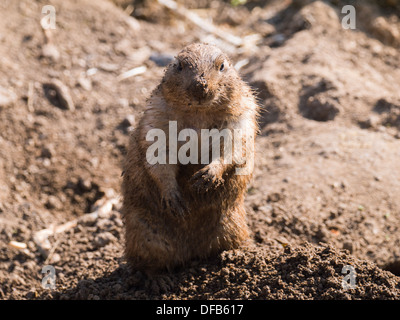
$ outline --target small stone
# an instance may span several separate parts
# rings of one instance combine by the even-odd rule
[[[84,90],[89,91],[92,89],[92,83],[91,79],[90,79],[86,77],[80,77],[79,79],[78,77],[78,82],[79,86],[81,86]]]
[[[97,220],[97,216],[92,214],[86,214],[82,216],[81,216],[78,221],[79,224],[85,226],[93,226],[95,225]]]
[[[281,200],[281,194],[276,192],[274,193],[272,193],[268,195],[267,201],[270,202],[279,202],[277,201]]]
[[[117,227],[123,227],[123,225],[124,225],[122,220],[120,218],[116,218],[115,217],[114,222]]]
[[[62,203],[56,196],[52,195],[50,195],[47,200],[46,204],[46,208],[49,209],[62,209]]]
[[[91,180],[87,179],[82,179],[80,178],[78,182],[78,186],[82,191],[87,192],[91,190],[93,186],[92,187],[92,183]]]
[[[96,248],[100,248],[105,246],[117,239],[109,232],[102,232],[96,236],[94,240],[94,244]]]
[[[133,50],[132,46],[132,42],[128,39],[124,39],[115,44],[114,49],[116,53],[126,55],[124,56],[128,56]]]
[[[370,115],[367,119],[363,120],[360,120],[359,123],[360,127],[365,129],[372,128],[376,128],[379,126],[380,122],[380,117],[376,115]]]
[[[42,163],[44,167],[48,167],[52,164],[51,163],[50,159],[46,158],[42,158]]]
[[[173,61],[174,57],[173,55],[169,54],[158,53],[154,53],[150,55],[150,60],[156,63],[158,66],[163,67],[167,66],[167,65]]]
[[[125,128],[131,126],[133,126],[135,123],[135,116],[133,115],[127,115],[122,121],[120,124],[120,126]]]
[[[50,260],[51,263],[54,264],[52,263],[57,263],[61,261],[61,257],[58,253],[54,253]]]
[[[16,102],[17,98],[16,94],[13,92],[0,86],[0,108],[5,107],[11,106],[12,105]]]
[[[114,72],[118,70],[119,70],[119,66],[117,64],[107,63],[103,62],[105,63],[100,63],[99,65],[99,69],[101,69],[103,71],[110,72]]]
[[[135,121],[135,116],[133,115],[127,115],[121,122],[118,126],[117,129],[121,130],[123,133],[127,133],[132,131],[134,127]]]
[[[353,251],[353,246],[352,242],[348,241],[347,241],[343,243],[343,249],[348,250],[351,254]]]
[[[282,45],[286,40],[286,38],[284,34],[277,34],[271,37],[271,41],[270,46],[273,47],[277,47]]]
[[[50,101],[53,104],[63,109],[74,111],[75,110],[75,106],[68,87],[59,80],[57,79],[52,79],[51,81],[43,84],[43,88],[45,91],[46,96]]]
[[[119,107],[126,108],[130,107],[129,106],[129,100],[125,98],[119,98],[117,102]]]
[[[46,43],[48,44],[43,45],[41,54],[43,58],[44,57],[47,58],[53,61],[53,62],[57,62],[60,58],[60,53],[58,49],[52,44],[50,43]]]
[[[109,230],[113,228],[113,226],[114,226],[112,221],[108,219],[103,219],[99,218],[96,223],[96,227],[97,226],[99,230]]]
[[[43,147],[41,151],[41,155],[39,155],[43,158],[47,158],[50,159],[52,157],[53,153],[51,149],[51,147]]]

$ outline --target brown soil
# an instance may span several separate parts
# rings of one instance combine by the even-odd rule
[[[201,9],[192,1],[179,1],[203,17],[212,17],[217,26],[242,38],[255,33],[261,35],[259,43],[238,49],[208,34],[157,5],[139,1],[132,15],[139,19],[132,22],[124,11],[129,1],[88,1],[51,1],[57,12],[57,27],[47,45],[39,23],[43,6],[50,1],[3,1],[0,5],[0,194],[0,299],[398,299],[400,295],[400,160],[400,31],[399,8],[394,1],[372,1],[357,5],[357,30],[346,30],[341,27],[341,1],[250,1],[245,5],[233,7],[227,2],[200,1]],[[158,58],[174,56],[184,45],[196,41],[217,41],[235,62],[249,60],[239,71],[257,92],[264,111],[260,120],[261,133],[257,140],[256,170],[246,200],[252,243],[240,249],[226,252],[208,261],[193,261],[189,266],[152,278],[129,271],[123,256],[123,226],[118,205],[96,217],[90,214],[96,201],[105,197],[111,189],[118,195],[121,179],[121,165],[130,130],[145,107],[145,99],[160,80],[164,67]],[[46,260],[33,240],[37,231],[74,220],[77,226],[49,237],[52,249]],[[43,265],[53,265],[56,271],[56,289],[42,289]],[[356,272],[356,288],[344,290],[342,267],[352,265]],[[74,106],[64,102],[50,85],[57,78],[69,91]],[[145,65],[145,73],[119,81],[118,76],[126,70]],[[27,244],[27,249],[17,249],[10,241]]]

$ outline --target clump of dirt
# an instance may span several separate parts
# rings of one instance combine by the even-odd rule
[[[400,155],[399,36],[400,21],[387,7],[391,1],[370,1],[357,5],[357,29],[342,29],[342,1],[249,1],[244,5],[233,6],[230,1],[179,2],[204,19],[211,18],[217,27],[246,40],[244,46],[238,47],[198,27],[155,2],[150,20],[146,1],[52,1],[56,14],[56,29],[44,33],[40,25],[41,9],[48,2],[23,0],[0,3],[0,132],[0,299],[399,299],[400,279],[400,201],[400,175],[398,161]],[[248,246],[221,254],[206,261],[193,261],[186,267],[152,278],[128,269],[123,256],[124,230],[116,197],[121,181],[121,165],[130,132],[146,106],[146,98],[161,79],[165,65],[184,45],[196,41],[214,42],[229,54],[245,80],[256,90],[263,110],[260,121],[261,133],[257,138],[254,176],[245,201],[251,236]],[[42,288],[44,265],[54,266],[56,285],[52,290]],[[343,284],[346,274],[342,272],[344,265],[355,269],[355,288],[346,290]]]
[[[123,248],[121,244],[122,222],[119,213],[115,211],[98,219],[80,218],[77,226],[58,239],[57,258],[49,261],[58,270],[57,281],[61,283],[58,290],[51,292],[42,289],[31,293],[28,297],[37,296],[41,298],[66,299],[222,299],[395,299],[399,297],[400,289],[398,278],[391,273],[380,269],[373,263],[351,257],[348,251],[339,250],[331,246],[324,244],[317,246],[306,243],[296,246],[280,242],[271,241],[264,242],[262,246],[250,245],[241,249],[227,251],[218,256],[207,261],[194,261],[184,268],[150,278],[139,272],[132,271],[121,258]],[[342,282],[347,282],[344,266],[352,266],[354,270],[355,288],[347,288]],[[10,286],[16,281],[10,280]]]

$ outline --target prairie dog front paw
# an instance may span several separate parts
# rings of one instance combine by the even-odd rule
[[[190,180],[192,189],[199,193],[204,193],[215,189],[224,183],[224,179],[222,178],[222,174],[218,167],[209,165],[206,166],[198,171],[192,176]]]
[[[161,200],[163,209],[169,213],[170,214],[177,217],[182,217],[186,216],[189,212],[186,202],[183,198],[180,192],[176,190],[177,191],[170,191],[163,195]]]

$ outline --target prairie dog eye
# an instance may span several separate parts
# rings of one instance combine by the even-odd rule
[[[223,55],[219,55],[214,61],[214,65],[216,70],[221,71],[221,72],[225,70],[226,65],[227,61],[226,61],[224,56]]]

